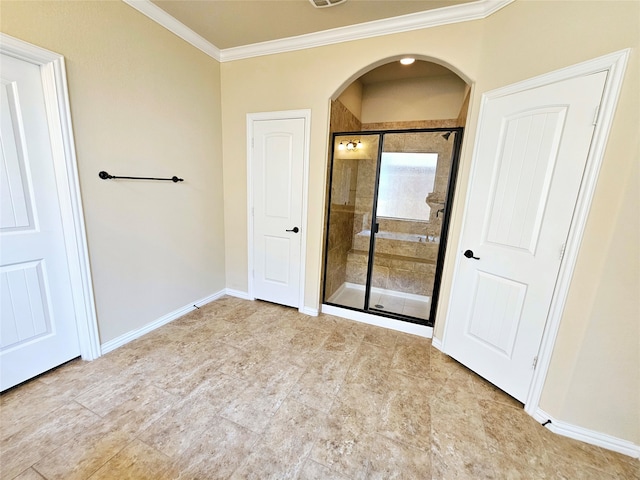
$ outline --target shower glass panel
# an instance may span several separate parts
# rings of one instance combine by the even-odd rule
[[[449,205],[452,199],[463,128],[439,129],[426,130],[359,132],[334,134],[327,227],[323,303],[426,325],[433,325],[446,242]]]
[[[371,230],[377,163],[380,141],[379,135],[343,135],[334,136],[333,155],[333,163],[331,173],[330,203],[326,251],[325,280],[324,300],[338,306],[361,310],[365,308],[365,297],[370,238],[363,233]]]
[[[454,141],[444,137],[442,131],[430,132],[385,133],[381,156],[378,193],[375,215],[376,229],[373,257],[373,274],[369,310],[395,314],[425,320],[429,319],[434,286],[442,225]]]

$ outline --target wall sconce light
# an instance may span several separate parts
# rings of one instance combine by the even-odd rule
[[[363,147],[362,141],[358,140],[356,141],[350,141],[346,143],[346,144],[342,142],[338,145],[338,149],[341,150],[347,150],[352,151]]]

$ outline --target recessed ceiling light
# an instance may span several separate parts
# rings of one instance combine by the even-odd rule
[[[410,57],[408,57],[401,59],[400,62],[403,65],[409,65],[415,62],[415,59]]]

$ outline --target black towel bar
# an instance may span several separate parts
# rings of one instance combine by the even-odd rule
[[[184,181],[183,179],[176,176],[169,178],[142,177],[122,176],[116,176],[108,174],[106,171],[99,171],[99,177],[104,180],[109,179],[123,179],[146,180],[169,181],[171,181],[175,183]]]

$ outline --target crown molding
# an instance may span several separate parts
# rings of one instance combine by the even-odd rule
[[[148,0],[122,0],[127,4],[145,15],[192,45],[218,61],[224,62],[293,51],[397,33],[486,18],[515,0],[483,0],[384,19],[292,37],[242,46],[234,47],[221,50]]]
[[[475,2],[436,9],[343,27],[292,37],[225,49],[221,51],[221,58],[222,62],[293,51],[350,41],[398,33],[485,18],[500,9],[513,2],[515,0],[479,0]]]
[[[221,61],[221,53],[220,49],[205,39],[149,0],[121,0],[126,4],[137,10],[157,23],[211,57],[218,61]]]

